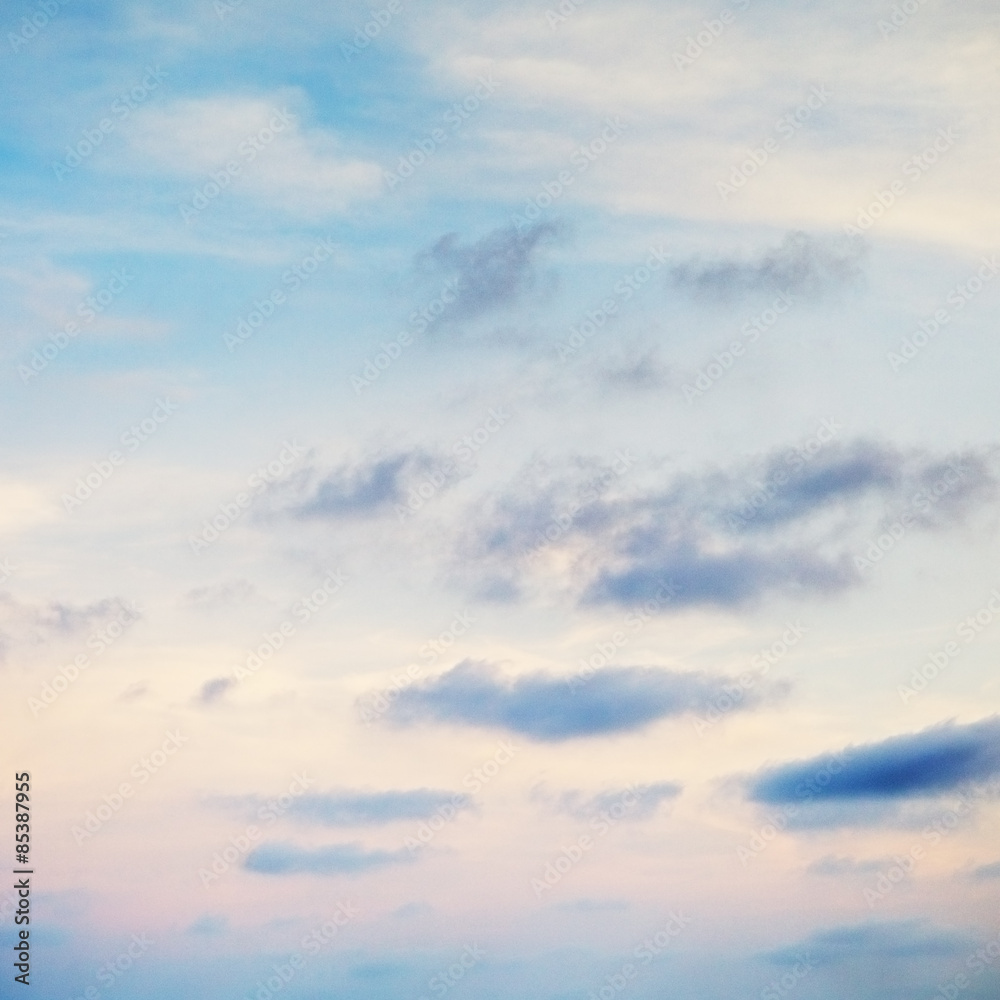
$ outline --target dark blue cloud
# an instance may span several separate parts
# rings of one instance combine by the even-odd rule
[[[751,800],[769,804],[832,800],[883,799],[940,795],[970,783],[981,783],[1000,774],[1000,717],[995,716],[973,724],[960,725],[950,722],[913,734],[895,737],[873,744],[850,748],[841,754],[825,754],[812,759],[765,769],[749,781],[748,790]]]
[[[358,843],[332,845],[316,848],[303,848],[287,842],[275,842],[261,845],[249,854],[243,864],[247,870],[263,874],[278,875],[303,873],[324,875],[343,874],[354,874],[412,861],[414,856],[404,848],[394,851],[377,850],[367,851]]]
[[[861,277],[865,246],[858,239],[841,237],[820,238],[799,231],[789,233],[778,247],[767,250],[755,259],[730,258],[713,261],[693,260],[673,266],[667,279],[674,288],[685,289],[697,296],[709,299],[729,299],[749,294],[787,292],[795,296],[815,297],[826,291],[855,281]]]
[[[367,793],[347,792],[320,794],[306,794],[294,800],[287,810],[290,818],[331,826],[353,826],[382,825],[401,820],[425,819],[434,815],[436,811],[447,805],[459,810],[473,808],[472,800],[466,795],[427,789],[406,791],[394,791]]]
[[[428,251],[418,258],[418,265],[452,275],[456,282],[453,302],[445,314],[445,319],[469,319],[515,303],[538,282],[535,261],[538,250],[559,233],[559,227],[552,223],[540,223],[519,230],[513,226],[496,229],[472,244],[463,245],[455,232],[445,235]]]
[[[816,932],[795,945],[763,954],[762,958],[777,965],[795,965],[805,957],[815,966],[834,966],[866,959],[918,959],[961,954],[968,946],[968,940],[960,935],[935,928],[925,920],[908,920],[856,925]]]
[[[386,717],[399,724],[426,722],[458,723],[509,730],[539,741],[555,741],[637,730],[658,719],[704,709],[724,695],[728,680],[690,672],[678,672],[656,667],[627,667],[601,670],[571,688],[565,678],[536,674],[515,678],[502,678],[491,665],[465,660],[447,673],[401,692]],[[748,694],[742,705],[747,708],[755,700]]]

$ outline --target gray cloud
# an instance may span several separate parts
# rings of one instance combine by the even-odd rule
[[[988,881],[1000,879],[1000,861],[975,867],[968,872],[968,877],[975,881]]]
[[[492,665],[467,660],[440,676],[401,691],[385,717],[398,724],[410,725],[422,722],[453,723],[503,729],[540,741],[553,742],[582,737],[634,731],[659,719],[705,709],[725,694],[727,678],[716,678],[700,673],[674,671],[657,667],[625,667],[601,670],[570,689],[565,678],[536,674],[515,678],[503,678]],[[740,707],[749,708],[756,700],[748,695]]]
[[[893,863],[893,859],[888,857],[862,860],[841,856],[828,855],[814,862],[807,867],[806,872],[810,874],[824,876],[843,876],[866,875],[881,871]]]
[[[353,826],[382,825],[401,820],[424,819],[431,817],[444,806],[449,805],[458,810],[473,809],[473,801],[467,795],[428,789],[362,793],[344,792],[321,794],[306,794],[294,800],[288,811],[289,818],[331,826]]]
[[[434,458],[420,450],[411,450],[353,462],[346,462],[329,472],[321,472],[315,467],[303,468],[279,487],[272,489],[269,504],[270,510],[299,519],[360,519],[377,517],[393,510],[397,504],[405,504],[413,486],[437,467]]]
[[[496,229],[473,243],[462,245],[456,233],[445,234],[433,247],[418,258],[418,264],[426,269],[445,273],[456,279],[455,300],[444,315],[443,320],[471,319],[516,303],[529,291],[537,285],[538,277],[535,261],[539,249],[554,238],[560,230],[554,223],[539,223],[519,231],[513,226]]]
[[[247,579],[238,579],[217,584],[198,587],[187,592],[182,600],[184,606],[197,610],[214,611],[228,606],[246,603],[258,595],[255,588]]]
[[[131,623],[141,616],[133,605],[117,597],[104,599],[85,605],[74,605],[54,600],[43,604],[27,604],[19,602],[8,592],[1,592],[0,597],[0,663],[4,662],[8,653],[18,647],[38,646],[49,641],[74,638],[88,632],[108,626],[114,622]]]
[[[332,845],[315,848],[305,848],[286,842],[274,842],[264,844],[252,851],[245,859],[244,866],[247,870],[267,875],[310,874],[324,875],[345,874],[356,874],[393,865],[412,862],[414,856],[404,848],[394,851],[376,850],[366,851],[357,843]]]
[[[640,821],[653,818],[663,803],[672,800],[681,794],[684,786],[675,782],[659,782],[648,785],[640,784],[626,788],[610,789],[592,795],[573,789],[554,794],[540,787],[532,790],[532,800],[544,803],[555,812],[567,815],[583,823],[609,814],[613,819]]]
[[[944,529],[963,522],[975,509],[998,495],[998,479],[986,456],[967,452],[935,457],[920,451],[905,452],[869,441],[836,442],[836,425],[827,421],[825,446],[783,449],[729,470],[675,475],[660,488],[624,489],[640,472],[614,477],[603,491],[589,488],[580,468],[557,474],[527,476],[470,512],[470,527],[457,548],[458,572],[476,579],[478,593],[501,600],[515,600],[545,567],[537,553],[558,552],[583,603],[635,604],[671,592],[670,600],[661,602],[666,610],[698,605],[742,608],[771,593],[825,595],[856,585],[862,580],[858,558],[869,542],[902,518],[908,529]]]
[[[206,705],[210,705],[219,701],[237,682],[231,677],[221,677],[209,680],[202,686],[196,700],[201,704]]]
[[[800,231],[789,233],[778,247],[766,251],[755,259],[730,258],[711,261],[696,259],[676,265],[671,269],[668,280],[673,287],[687,290],[699,297],[714,299],[730,299],[760,292],[769,293],[787,292],[813,298],[828,290],[856,281],[862,274],[865,246],[859,239],[847,237],[815,237]]]

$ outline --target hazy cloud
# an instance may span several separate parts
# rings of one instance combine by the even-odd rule
[[[604,669],[571,688],[565,678],[535,674],[514,678],[502,677],[493,665],[465,660],[443,675],[401,691],[386,716],[392,721],[406,725],[422,722],[453,723],[504,729],[541,741],[553,742],[574,738],[633,731],[659,719],[704,709],[723,695],[729,680],[700,673],[674,671],[658,667],[627,667]],[[754,700],[748,697],[742,707],[748,707]]]

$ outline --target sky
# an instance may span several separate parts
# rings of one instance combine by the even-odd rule
[[[0,637],[6,804],[13,814],[16,774],[30,774],[30,987],[41,1000],[432,1000],[643,1000],[674,995],[707,1000],[984,1000],[1000,993],[1000,680],[998,395],[1000,15],[987,3],[579,0],[510,2],[178,0],[171,4],[14,0],[2,13],[0,177]],[[17,893],[3,888],[4,996],[30,995],[14,979]]]

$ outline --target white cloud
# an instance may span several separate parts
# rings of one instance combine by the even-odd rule
[[[342,212],[352,201],[377,194],[382,183],[380,167],[373,162],[345,154],[337,137],[325,128],[303,126],[300,93],[291,89],[265,97],[217,96],[176,101],[163,108],[151,108],[136,116],[128,137],[134,154],[152,171],[175,175],[193,183],[186,200],[213,180],[212,174],[225,174],[224,195],[230,192],[259,201],[262,205],[300,215]]]

